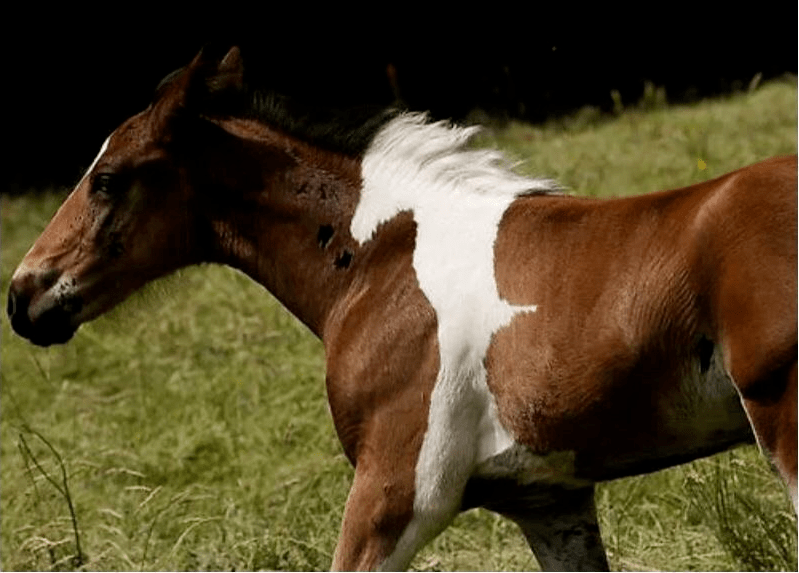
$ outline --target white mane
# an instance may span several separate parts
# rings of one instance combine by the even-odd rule
[[[443,121],[429,123],[426,113],[405,113],[392,120],[378,132],[369,146],[362,161],[363,190],[361,200],[369,203],[368,208],[359,210],[361,217],[352,221],[353,237],[361,241],[368,239],[367,230],[373,230],[379,222],[387,221],[401,211],[433,202],[487,200],[498,199],[504,203],[508,198],[530,193],[559,191],[557,184],[550,180],[525,177],[512,171],[510,164],[500,151],[488,149],[469,149],[465,146],[480,127],[457,127]]]
[[[495,244],[505,212],[519,195],[557,190],[553,182],[523,177],[510,170],[499,151],[467,149],[465,145],[477,129],[451,127],[443,123],[427,123],[425,115],[401,115],[386,125],[373,139],[362,161],[362,191],[349,229],[354,239],[362,243],[380,235],[380,226],[404,210],[412,213],[416,227],[412,265],[419,287],[436,314],[439,357],[439,370],[430,400],[428,424],[415,469],[414,520],[396,546],[410,543],[416,533],[436,526],[426,516],[440,514],[455,515],[461,501],[449,484],[465,484],[469,476],[492,467],[490,459],[514,454],[514,438],[500,422],[497,407],[486,381],[485,359],[492,336],[519,316],[537,312],[536,304],[515,305],[501,298],[495,275]],[[440,479],[442,460],[446,460],[445,479]]]

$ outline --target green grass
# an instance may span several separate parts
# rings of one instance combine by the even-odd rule
[[[186,270],[152,287],[110,315],[83,326],[70,344],[41,350],[12,335],[6,320],[2,321],[0,558],[3,570],[56,570],[327,569],[330,563],[352,472],[336,440],[325,397],[322,346],[259,286],[230,269],[208,266]],[[589,110],[541,127],[512,124],[506,129],[485,131],[480,143],[499,146],[523,161],[520,171],[557,178],[574,193],[606,196],[638,193],[700,181],[772,155],[797,151],[797,90],[793,82],[774,82],[754,92],[689,106],[626,111],[616,118],[601,118]],[[783,486],[754,448],[744,448],[655,474],[602,484],[597,493],[602,530],[613,569],[659,570],[796,569],[796,523]],[[464,514],[413,561],[416,569],[531,569],[537,565],[514,525],[488,512],[474,511]],[[18,198],[2,197],[2,264],[0,283],[5,294],[12,271],[65,196],[58,191]],[[65,483],[75,511],[72,520]]]

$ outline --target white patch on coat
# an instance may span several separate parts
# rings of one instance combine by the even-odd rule
[[[502,216],[519,194],[556,190],[552,182],[521,177],[508,169],[499,151],[468,149],[464,147],[476,128],[455,128],[442,123],[427,123],[424,115],[407,114],[394,119],[374,138],[362,162],[363,189],[351,225],[351,235],[362,244],[379,232],[380,225],[404,211],[411,211],[417,226],[413,264],[420,287],[437,314],[440,368],[431,397],[427,429],[416,468],[414,516],[390,558],[381,567],[387,569],[404,568],[420,546],[446,526],[459,509],[462,491],[469,477],[481,463],[513,447],[516,442],[499,421],[496,402],[487,385],[484,359],[493,334],[510,323],[516,314],[536,311],[535,305],[515,306],[500,298],[494,274],[494,245]]]
[[[518,485],[543,484],[554,484],[576,488],[589,486],[592,482],[575,477],[576,455],[574,451],[555,451],[541,455],[533,453],[526,447],[518,443],[491,458],[481,462],[474,472],[477,476],[489,478],[512,478]]]
[[[729,441],[729,435],[740,434],[743,441],[747,428],[752,424],[745,411],[741,412],[739,406],[742,402],[735,385],[725,366],[721,345],[714,345],[711,360],[704,372],[697,357],[692,360],[681,378],[677,394],[661,396],[659,407],[664,410],[659,417],[663,422],[664,429],[683,439],[682,444],[676,439],[669,446],[678,451],[689,451],[692,444],[713,444],[715,440]]]

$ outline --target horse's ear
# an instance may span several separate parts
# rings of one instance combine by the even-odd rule
[[[213,71],[206,80],[206,87],[211,94],[222,91],[241,91],[244,86],[244,72],[243,63],[240,50],[237,46],[233,46],[219,62],[214,73]]]
[[[240,102],[244,89],[244,71],[243,62],[240,50],[237,46],[231,47],[224,56],[220,58],[214,54],[214,50],[206,46],[198,54],[187,67],[190,79],[187,91],[186,104],[188,108],[207,113],[235,113],[234,107]]]

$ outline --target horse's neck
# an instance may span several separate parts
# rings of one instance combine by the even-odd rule
[[[214,234],[220,252],[219,261],[243,271],[266,288],[317,335],[321,336],[327,314],[344,292],[351,279],[357,243],[351,237],[349,227],[360,192],[360,162],[346,157],[317,149],[284,137],[282,150],[291,160],[284,169],[272,172],[265,164],[263,189],[238,196],[234,207],[211,215]],[[250,161],[259,161],[259,157],[251,157]]]

